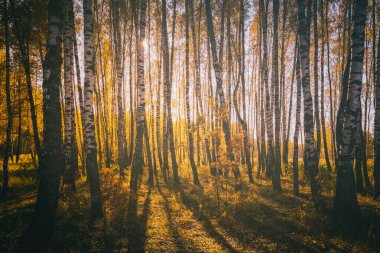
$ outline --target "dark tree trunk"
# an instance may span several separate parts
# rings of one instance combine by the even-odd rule
[[[137,65],[138,69],[137,84],[137,109],[136,116],[137,120],[136,124],[137,126],[137,130],[134,153],[132,161],[132,166],[130,182],[130,187],[132,191],[137,191],[139,175],[142,170],[143,164],[143,145],[144,131],[145,133],[145,139],[148,152],[150,182],[153,182],[153,178],[151,160],[149,146],[149,140],[146,127],[145,98],[145,90],[144,67],[144,42],[145,38],[146,12],[146,1],[142,0],[140,4],[141,4],[141,9],[139,21],[139,35],[136,34],[137,39],[138,43],[137,50]]]
[[[337,172],[336,195],[334,201],[334,214],[337,222],[342,225],[352,225],[358,218],[360,212],[355,187],[355,179],[353,171],[353,165],[354,151],[356,136],[359,130],[359,124],[361,124],[360,102],[361,96],[364,49],[366,13],[368,2],[367,0],[356,0],[354,8],[353,29],[351,43],[352,58],[348,97],[343,127],[340,152],[338,156]]]
[[[272,66],[272,86],[274,89],[274,107],[275,123],[274,127],[275,147],[275,163],[274,170],[272,175],[272,179],[273,189],[276,191],[281,191],[281,182],[280,178],[281,172],[281,164],[280,141],[280,115],[279,92],[278,67],[278,27],[279,5],[279,0],[273,0],[273,35]]]
[[[1,192],[4,199],[7,195],[9,177],[8,166],[9,157],[11,153],[11,134],[13,121],[13,117],[11,103],[10,80],[10,40],[8,20],[9,20],[8,11],[8,0],[3,0],[3,22],[4,28],[6,53],[5,66],[5,72],[6,77],[5,83],[6,95],[7,117],[6,143],[5,145],[3,165],[3,173],[2,192]]]
[[[191,126],[190,115],[189,89],[190,84],[189,83],[189,77],[190,79],[189,70],[189,15],[189,0],[186,0],[185,7],[186,16],[185,29],[186,43],[185,54],[186,82],[186,88],[185,86],[186,92],[185,96],[186,100],[186,117],[187,131],[188,139],[189,159],[192,170],[193,177],[193,181],[195,185],[199,185],[200,183],[199,182],[198,173],[194,158],[194,143],[192,130]],[[195,40],[195,37],[193,36],[192,40]]]
[[[375,109],[374,132],[374,170],[373,174],[374,178],[374,198],[377,198],[380,194],[380,41],[378,42],[377,55],[376,76],[375,99]]]
[[[83,0],[83,13],[84,35],[84,73],[85,71],[84,80],[84,111],[83,115],[85,124],[84,127],[84,136],[86,151],[86,164],[87,178],[90,186],[91,202],[91,216],[94,220],[103,217],[103,204],[100,187],[100,183],[97,158],[97,148],[95,136],[95,121],[93,103],[93,95],[95,87],[94,82],[94,62],[93,31],[93,23],[92,0]]]
[[[60,174],[63,169],[62,142],[61,108],[60,99],[61,71],[62,58],[61,51],[62,36],[61,38],[63,0],[50,0],[48,6],[48,31],[46,41],[46,54],[43,68],[44,72],[43,85],[43,101],[44,129],[43,133],[44,139],[44,145],[43,154],[40,161],[39,172],[40,182],[37,197],[36,207],[32,221],[24,236],[25,241],[21,244],[24,251],[32,252],[37,252],[41,251],[47,241],[51,238],[53,231],[57,206]]]
[[[297,89],[296,102],[295,128],[295,130],[293,140],[294,149],[293,152],[293,191],[295,195],[299,195],[299,181],[298,174],[299,176],[298,165],[298,153],[299,149],[298,145],[298,139],[300,132],[300,123],[301,101],[301,89],[302,85],[301,80],[300,58],[299,56],[298,49],[296,49],[296,67],[295,65],[296,71],[296,85]]]
[[[304,124],[305,142],[304,159],[305,169],[310,179],[312,197],[316,208],[318,212],[324,212],[326,208],[325,203],[322,197],[321,191],[317,176],[318,176],[318,164],[319,156],[317,153],[314,137],[314,129],[313,104],[310,83],[310,60],[309,56],[310,48],[310,26],[311,4],[310,0],[307,9],[307,18],[305,15],[305,8],[304,1],[299,0],[297,1],[298,9],[298,32],[300,43],[299,51],[300,53],[300,59],[302,80],[302,84],[304,112]]]

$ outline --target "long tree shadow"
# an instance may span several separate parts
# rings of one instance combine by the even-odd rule
[[[139,217],[138,214],[138,194],[131,192],[128,203],[127,219],[126,223],[127,229],[128,244],[127,245],[128,252],[145,252],[146,240],[147,237],[146,234],[148,217],[150,208],[151,199],[151,187],[149,186],[147,195],[144,201],[142,213]]]
[[[204,227],[207,231],[209,235],[213,237],[217,242],[221,244],[222,247],[226,249],[230,252],[238,252],[215,228],[205,213],[201,210],[200,205],[196,204],[193,199],[189,198],[187,194],[182,190],[180,186],[177,186],[172,189],[176,192],[175,193],[180,195],[180,199],[182,203],[187,208],[192,211],[198,220],[202,223]]]
[[[292,238],[290,235],[295,233],[305,235],[305,231],[293,224],[289,223],[281,218],[282,214],[278,212],[268,205],[262,204],[257,204],[249,209],[231,212],[220,218],[218,211],[218,206],[215,200],[210,197],[205,195],[202,191],[193,190],[188,194],[181,186],[174,189],[178,194],[182,202],[188,209],[192,210],[203,223],[207,229],[210,229],[210,220],[214,218],[218,218],[218,224],[232,237],[244,245],[249,244],[259,238],[265,239],[263,243],[257,242],[253,247],[259,247],[262,252],[263,248],[267,251],[271,251],[271,246],[264,242],[273,242],[278,244],[282,251],[305,250],[308,252],[318,252],[324,249],[317,246],[312,247],[296,238]],[[214,228],[209,231],[212,236]]]
[[[157,179],[156,182],[156,188],[158,192],[164,200],[163,205],[168,220],[170,232],[172,237],[174,238],[174,242],[178,252],[186,252],[188,251],[185,246],[183,242],[181,241],[179,232],[177,228],[175,226],[172,215],[172,211],[169,205],[169,201],[166,196],[163,192],[159,183]]]

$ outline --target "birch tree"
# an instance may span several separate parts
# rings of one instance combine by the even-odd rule
[[[336,195],[334,199],[334,205],[333,210],[337,222],[343,225],[348,225],[357,219],[359,212],[359,207],[355,187],[355,179],[353,169],[353,163],[355,142],[361,120],[360,116],[361,106],[362,75],[363,71],[364,45],[365,35],[366,15],[368,2],[367,0],[356,0],[354,5],[353,28],[351,43],[351,47],[352,57],[348,93],[347,106],[343,117],[344,121],[342,133],[341,148],[338,157],[337,172]]]
[[[93,34],[93,21],[92,0],[83,0],[83,13],[84,35],[84,110],[83,114],[84,120],[84,137],[86,149],[86,164],[87,178],[89,183],[91,196],[91,214],[92,218],[97,219],[103,217],[102,200],[97,159],[97,145],[95,137],[95,129],[94,104],[93,106],[94,99],[93,95],[94,91],[94,57]]]
[[[132,163],[132,168],[130,182],[130,187],[132,191],[137,191],[137,187],[139,172],[142,171],[143,161],[143,144],[144,132],[146,131],[145,100],[145,90],[144,67],[144,44],[145,36],[146,14],[146,1],[142,0],[140,4],[141,6],[141,10],[139,20],[139,32],[137,50],[137,66],[138,70],[137,83],[137,106],[136,119],[137,131],[135,144],[135,148]],[[148,143],[149,142],[148,135],[149,134],[145,134],[145,142]]]
[[[39,184],[35,209],[33,218],[30,225],[23,235],[25,241],[22,245],[23,251],[36,252],[41,251],[51,237],[53,232],[58,201],[59,181],[59,176],[63,170],[62,141],[61,107],[60,98],[61,74],[62,54],[61,56],[62,44],[63,6],[63,0],[50,0],[48,4],[48,31],[46,39],[46,53],[43,68],[43,112],[44,116],[43,129],[43,135],[44,139],[42,156],[39,165]]]
[[[305,14],[305,0],[297,0],[298,12],[298,33],[300,44],[299,48],[301,69],[301,77],[303,96],[304,118],[305,150],[304,148],[304,161],[305,169],[310,180],[312,197],[317,211],[321,212],[325,211],[325,204],[323,200],[319,183],[317,178],[318,172],[318,157],[314,137],[314,128],[313,105],[310,86],[310,59],[309,55],[310,51],[310,27],[311,5],[310,0],[307,9],[307,17]]]

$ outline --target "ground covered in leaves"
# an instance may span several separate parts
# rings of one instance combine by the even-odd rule
[[[94,224],[89,220],[89,195],[84,176],[77,180],[78,191],[73,194],[64,189],[61,194],[54,237],[50,246],[52,252],[380,252],[380,204],[365,196],[359,196],[362,214],[360,219],[361,227],[353,232],[344,232],[337,230],[328,215],[320,215],[315,212],[305,180],[301,180],[301,196],[295,197],[291,191],[291,178],[284,176],[283,181],[284,191],[280,194],[273,192],[269,180],[264,178],[256,179],[255,184],[249,185],[246,180],[242,190],[234,191],[234,178],[210,178],[207,167],[200,169],[201,187],[193,186],[189,173],[183,173],[181,177],[182,181],[180,185],[166,184],[161,181],[159,172],[153,186],[148,186],[145,174],[141,181],[138,196],[129,193],[129,169],[124,179],[120,177],[116,168],[101,168],[102,187],[106,218]],[[11,164],[9,198],[0,202],[0,252],[12,252],[20,235],[31,219],[36,196],[37,182],[37,172],[25,156],[19,164]],[[332,199],[327,192],[326,198],[331,211]],[[182,171],[188,171],[186,166]]]

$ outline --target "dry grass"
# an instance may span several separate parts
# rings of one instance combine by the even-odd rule
[[[264,179],[256,180],[254,185],[245,184],[241,191],[234,191],[232,175],[228,179],[221,177],[217,180],[209,177],[208,168],[200,168],[201,187],[193,186],[186,167],[181,169],[182,184],[178,185],[165,185],[159,178],[151,188],[146,183],[146,175],[142,179],[138,196],[130,195],[128,188],[129,175],[127,170],[125,178],[120,178],[117,169],[101,169],[101,176],[106,218],[94,224],[89,221],[89,197],[87,185],[84,178],[77,179],[78,191],[74,195],[64,191],[59,202],[55,233],[51,246],[52,252],[274,252],[375,252],[380,250],[380,205],[368,197],[359,196],[362,211],[361,226],[357,231],[349,233],[336,230],[328,215],[319,215],[314,210],[306,181],[301,183],[301,196],[297,197],[291,193],[291,178],[283,177],[284,191],[280,194],[272,192],[270,180]],[[35,171],[25,158],[19,165],[11,164],[9,199],[0,203],[0,252],[12,252],[19,236],[30,221],[33,209],[37,184]],[[330,210],[332,203],[331,192],[326,195]]]

